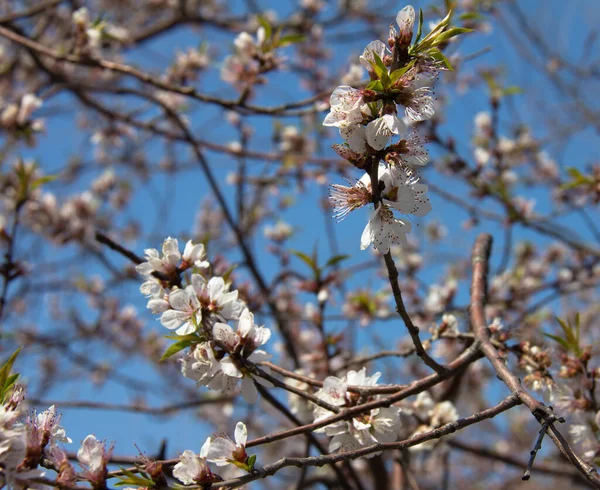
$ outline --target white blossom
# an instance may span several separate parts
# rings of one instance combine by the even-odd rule
[[[238,290],[229,291],[229,287],[222,277],[213,277],[207,282],[205,278],[198,274],[193,274],[191,279],[192,287],[203,309],[210,313],[219,315],[226,320],[237,319],[243,310],[244,306],[243,302],[238,299]]]
[[[248,460],[245,450],[245,446],[247,441],[247,428],[243,422],[237,422],[234,434],[235,442],[226,437],[218,437],[212,441],[207,457],[207,460],[214,463],[218,466],[224,466],[234,461],[244,463]]]
[[[333,92],[330,98],[330,103],[331,107],[330,112],[326,117],[323,123],[326,126],[334,126],[340,128],[346,125],[362,121],[361,105],[363,100],[361,91],[348,86],[339,86]]]
[[[173,470],[173,476],[186,485],[190,485],[206,483],[213,481],[213,475],[206,463],[211,444],[211,438],[208,437],[202,447],[198,456],[192,450],[186,450],[180,455],[180,460],[175,466]]]
[[[368,44],[359,58],[360,64],[370,72],[374,72],[373,65],[375,62],[375,53],[382,61],[384,57],[389,50],[383,42],[379,40],[375,40]]]
[[[245,309],[239,319],[236,332],[227,324],[217,322],[213,327],[213,338],[225,345],[229,352],[243,357],[249,361],[255,363],[262,362],[270,359],[270,355],[258,348],[266,343],[271,335],[270,329],[255,325],[252,313]],[[236,385],[238,380],[241,380],[241,392],[245,400],[249,403],[255,403],[257,396],[257,390],[254,384],[254,379],[248,374],[241,371],[235,359],[230,355],[220,360],[220,367],[223,374],[230,379],[225,379],[217,377],[215,386],[219,386],[223,390],[227,390]],[[255,379],[261,383],[260,378]]]
[[[194,346],[193,350],[190,353],[180,360],[182,374],[186,377],[195,380],[198,385],[204,385],[208,386],[220,370],[220,364],[216,359],[211,344],[207,342],[203,342]]]
[[[103,479],[107,464],[112,454],[112,447],[107,450],[105,446],[105,442],[97,440],[93,434],[89,434],[84,440],[80,448],[77,452],[77,458],[81,466],[85,469],[86,473],[90,479]]]
[[[371,214],[361,237],[361,250],[364,250],[373,244],[374,248],[383,254],[388,253],[391,246],[395,244],[398,245],[407,243],[406,234],[411,231],[412,227],[411,222],[400,220],[395,218],[391,210],[386,206],[380,204]]]
[[[192,286],[189,286],[185,289],[176,289],[169,294],[167,298],[170,308],[163,312],[160,319],[162,325],[171,330],[176,330],[177,335],[186,335],[195,332],[202,318],[201,305]],[[156,308],[158,302],[154,301],[151,305]]]
[[[329,446],[330,453],[337,450],[347,451],[383,442],[390,442],[396,439],[400,421],[399,416],[399,409],[395,407],[373,409],[369,412],[348,421],[342,420],[316,430],[332,437]],[[366,376],[366,367],[358,371],[350,371],[343,378],[339,378],[331,376],[326,378],[321,389],[314,393],[318,398],[332,405],[343,407],[353,406],[360,402],[360,396],[347,390],[351,386],[371,387],[376,385],[381,373],[376,373],[371,376]],[[334,413],[316,404],[313,412],[316,422],[326,419]]]

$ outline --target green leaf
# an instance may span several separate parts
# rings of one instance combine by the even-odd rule
[[[443,32],[437,36],[433,42],[432,46],[436,46],[446,42],[451,39],[461,34],[472,32],[472,29],[455,27]]]
[[[9,375],[5,383],[4,390],[6,391],[12,388],[15,383],[20,376],[20,373],[15,373],[10,375]]]
[[[562,329],[565,334],[565,336],[566,340],[570,343],[574,343],[575,339],[572,329],[568,322],[566,322],[560,318],[556,317],[557,320]]]
[[[236,460],[230,459],[228,459],[227,462],[243,470],[244,471],[249,472],[249,465]]]
[[[276,47],[284,47],[289,45],[292,44],[304,42],[306,38],[306,36],[299,34],[289,34],[280,38],[276,45]]]
[[[265,30],[265,40],[267,41],[271,39],[272,34],[273,30],[271,25],[266,17],[262,15],[257,15],[257,19],[260,24]]]
[[[140,487],[154,487],[155,483],[149,476],[144,473],[142,473],[139,475],[132,472],[124,468],[120,467],[121,471],[126,475],[126,478],[122,477],[120,479],[114,486],[129,486],[134,485]]]
[[[237,268],[238,264],[235,264],[229,268],[222,276],[225,283],[227,283],[228,282],[231,275],[236,268]]]
[[[422,34],[422,29],[424,17],[423,16],[423,11],[420,7],[419,12],[419,18],[417,32],[414,44],[418,44],[421,38]]]
[[[483,19],[483,15],[477,12],[465,12],[459,16],[459,19],[463,21],[470,20],[474,20]]]
[[[254,468],[256,460],[256,455],[253,455],[249,457],[247,461],[247,465],[249,469],[249,471],[252,471]]]
[[[57,179],[59,177],[56,175],[48,175],[39,178],[30,183],[29,190],[32,191],[36,189],[40,186],[46,183],[51,182]]]
[[[570,347],[567,341],[564,339],[558,336],[547,333],[543,333],[544,336],[549,338],[555,341],[561,345],[565,350],[569,351]]]
[[[0,402],[4,403],[6,395],[7,395],[19,377],[19,373],[12,374],[10,373],[17,357],[21,351],[22,347],[19,347],[0,368]]]
[[[291,253],[296,256],[304,262],[314,271],[318,270],[317,269],[316,261],[303,252],[295,250],[290,250]]]
[[[9,379],[12,368],[15,361],[22,348],[23,347],[19,347],[2,366],[0,369],[0,388],[4,391],[5,387],[7,386],[7,382]]]
[[[177,342],[169,346],[159,360],[161,362],[167,359],[178,352],[184,349],[192,344],[192,342],[187,340]]]
[[[366,89],[371,90],[378,92],[383,92],[384,90],[383,84],[382,84],[381,80],[373,80],[367,85]]]
[[[202,341],[202,338],[197,334],[178,335],[176,334],[170,334],[163,336],[166,338],[179,341],[185,341],[185,340],[189,341],[193,343]]]
[[[392,84],[394,83],[403,75],[414,65],[414,61],[411,61],[410,63],[403,67],[395,70],[389,75]]]
[[[351,256],[347,255],[339,254],[341,255],[336,255],[332,257],[326,262],[324,267],[327,267],[332,266],[340,262],[349,258]]]
[[[505,88],[501,91],[503,96],[517,95],[523,93],[523,89],[518,86],[514,85]]]
[[[450,9],[447,14],[427,35],[422,41],[417,44],[413,45],[409,50],[409,54],[414,55],[418,54],[420,52],[425,51],[434,46],[434,41],[444,30],[448,26],[449,22],[452,12]]]
[[[450,71],[454,71],[454,70],[450,62],[446,56],[444,55],[442,51],[437,48],[433,48],[429,50],[427,54],[432,58],[443,63]]]
[[[376,75],[379,79],[381,79],[383,72],[387,73],[387,69],[383,63],[383,62],[379,56],[374,52],[373,53],[373,59],[370,63],[373,68]]]

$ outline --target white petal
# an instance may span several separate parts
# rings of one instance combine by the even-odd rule
[[[168,310],[163,313],[160,320],[161,324],[165,327],[172,330],[178,328],[189,316],[187,313],[175,310]]]
[[[222,437],[218,437],[212,442],[208,451],[207,460],[214,463],[218,466],[222,466],[228,464],[227,460],[232,458],[233,453],[236,449],[236,446],[231,441],[227,439]]]
[[[391,134],[388,129],[383,118],[378,118],[367,125],[365,133],[366,139],[369,146],[376,150],[381,150],[387,146]]]
[[[209,280],[208,285],[209,296],[212,302],[216,300],[224,293],[225,287],[224,279],[221,277],[214,277]]]
[[[236,444],[240,446],[244,446],[246,445],[247,437],[247,429],[244,423],[239,421],[236,425],[234,436],[235,436],[235,440]]]
[[[211,445],[211,439],[212,438],[208,437],[202,447],[199,454],[200,457],[206,459]]]
[[[187,321],[189,322],[186,322],[180,327],[176,330],[177,335],[184,336],[184,335],[188,335],[195,332],[197,328],[194,325],[191,321]]]
[[[257,363],[258,363],[270,360],[272,356],[264,351],[259,349],[260,350],[256,350],[247,358],[250,362]]]
[[[147,308],[154,314],[161,314],[169,309],[169,304],[166,300],[158,298],[154,298],[149,300],[147,304]]]
[[[366,129],[365,127],[359,124],[351,124],[340,128],[340,134],[346,141],[349,147],[354,151],[358,153],[362,153],[366,152],[366,137],[365,133]]]
[[[373,68],[372,64],[375,60],[374,55],[375,52],[382,60],[384,56],[386,51],[386,46],[383,42],[379,40],[375,40],[368,44],[362,54],[359,58],[360,63],[369,71],[372,72]]]
[[[374,237],[373,221],[376,219],[381,207],[380,205],[377,209],[371,212],[368,223],[365,227],[361,237],[361,247],[360,245],[361,250],[364,250],[370,246],[373,241]]]
[[[169,303],[173,309],[182,311],[189,310],[189,304],[190,300],[187,292],[181,289],[177,289],[169,295]]]
[[[220,361],[220,366],[222,371],[228,376],[234,378],[242,378],[243,375],[235,365],[230,357],[226,357]]]
[[[239,341],[239,338],[230,326],[226,324],[217,322],[213,327],[213,336],[218,340],[226,344],[228,348],[232,349],[236,346]]]
[[[415,11],[413,5],[408,5],[402,9],[397,13],[396,20],[401,32],[408,30],[412,31],[414,25],[415,17]]]

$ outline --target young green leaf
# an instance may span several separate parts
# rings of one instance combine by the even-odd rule
[[[264,28],[265,32],[265,40],[267,41],[271,39],[272,34],[273,30],[271,25],[266,17],[262,15],[257,15],[257,19],[260,25]]]
[[[295,250],[290,250],[290,252],[296,256],[304,262],[314,271],[316,271],[317,267],[315,260],[303,252]]]
[[[419,18],[417,32],[414,44],[418,44],[421,38],[422,34],[422,29],[424,17],[423,16],[423,11],[420,7],[419,12]]]
[[[389,75],[391,82],[392,85],[414,65],[415,61],[416,60],[413,60],[403,67],[395,70]]]
[[[443,63],[449,71],[454,71],[454,70],[450,62],[447,58],[443,53],[442,51],[437,48],[433,48],[429,50],[427,54],[432,58]]]
[[[46,183],[51,182],[57,179],[59,177],[55,175],[46,175],[35,180],[30,184],[29,191],[32,191],[36,189],[40,186]]]
[[[120,467],[121,471],[125,474],[126,477],[120,477],[120,480],[114,485],[119,487],[124,486],[129,486],[133,485],[137,487],[154,487],[155,483],[149,476],[144,473],[136,474],[124,468]]]
[[[384,90],[388,88],[391,84],[391,81],[388,72],[387,68],[377,53],[373,52],[374,62],[373,66],[376,74],[380,79],[382,83]]]
[[[472,29],[455,27],[441,33],[437,36],[433,42],[432,46],[434,47],[444,43],[457,36],[461,34],[472,32]]]
[[[373,80],[367,85],[366,89],[368,90],[372,90],[378,92],[383,92],[384,90],[383,84],[382,84],[381,80]]]
[[[168,347],[162,356],[159,360],[159,363],[167,359],[175,354],[180,351],[184,349],[192,344],[192,342],[187,340],[183,340],[185,341],[180,341],[173,344]]]
[[[565,350],[569,351],[570,347],[567,341],[564,339],[558,336],[551,334],[547,333],[543,333],[544,336],[549,338],[555,341],[561,345]]]
[[[347,259],[351,256],[347,255],[340,254],[332,257],[326,262],[324,267],[329,267],[338,264],[338,263]]]
[[[284,47],[293,44],[304,42],[306,38],[304,35],[298,34],[289,34],[284,36],[279,39],[276,45],[276,47]]]
[[[16,359],[22,348],[23,347],[19,347],[9,358],[2,366],[0,369],[0,388],[4,391],[10,376],[13,365]]]

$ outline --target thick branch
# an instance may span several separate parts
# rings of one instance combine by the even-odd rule
[[[487,296],[487,281],[489,269],[489,260],[492,244],[492,237],[487,234],[480,234],[477,239],[473,248],[472,259],[473,273],[471,291],[471,322],[482,352],[492,365],[499,379],[503,381],[513,394],[518,397],[521,402],[528,407],[540,424],[548,426],[548,434],[561,452],[573,465],[579,469],[596,488],[600,488],[600,477],[594,468],[576,455],[571,448],[566,440],[554,425],[555,416],[551,410],[524,390],[517,376],[512,373],[492,343],[490,334],[485,317],[484,309]]]

